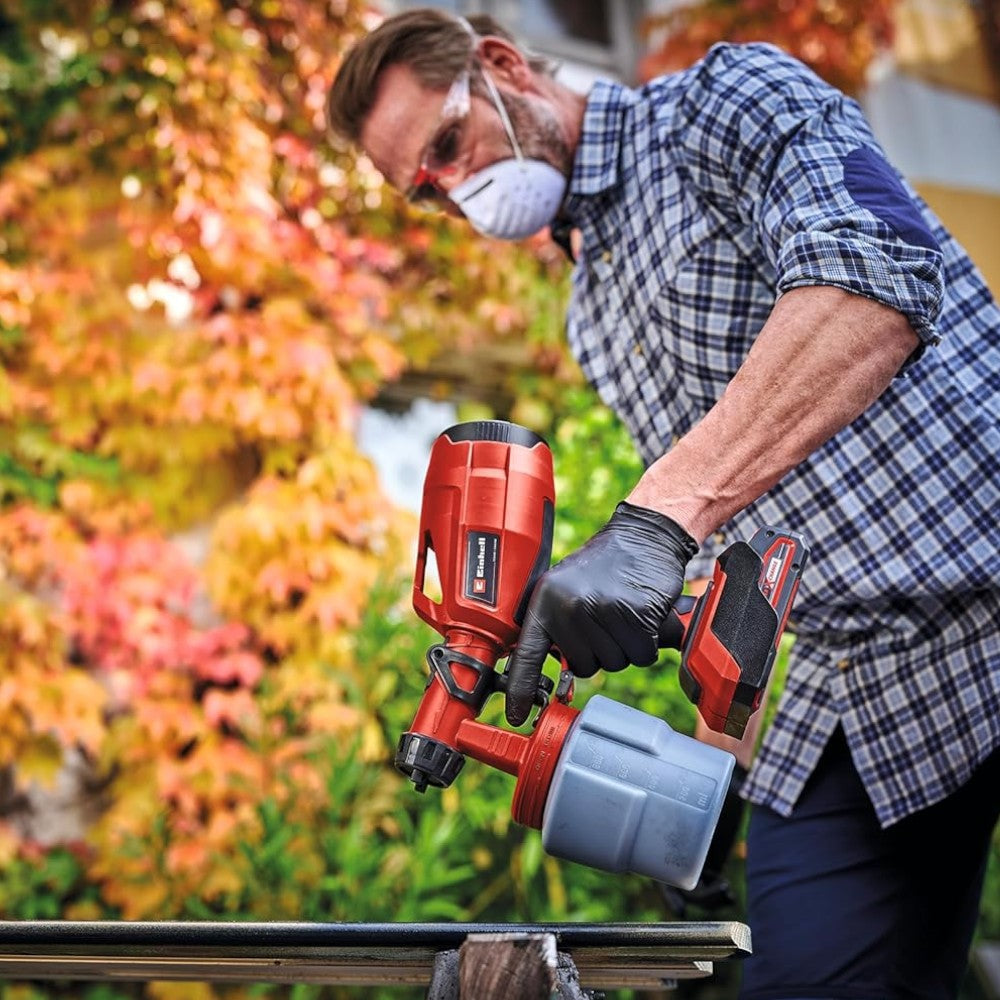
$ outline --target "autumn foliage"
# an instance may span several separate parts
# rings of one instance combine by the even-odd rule
[[[765,41],[779,46],[809,65],[819,76],[848,93],[857,93],[865,84],[868,69],[878,53],[891,45],[895,0],[751,0],[700,0],[672,7],[669,11],[648,17],[643,30],[652,47],[639,65],[639,77],[646,79],[687,67],[703,55],[714,43],[722,41],[739,42]]]
[[[411,520],[390,506],[353,437],[359,407],[408,367],[492,341],[520,342],[544,355],[560,331],[537,328],[559,308],[545,281],[563,272],[550,254],[480,244],[446,219],[417,218],[389,192],[369,163],[326,137],[323,104],[339,55],[376,17],[356,0],[88,0],[42,5],[25,1],[4,6],[0,19],[0,759],[7,790],[0,839],[0,915],[19,915],[13,868],[29,859],[54,858],[64,834],[34,821],[21,796],[50,786],[72,761],[95,801],[94,818],[71,848],[83,887],[60,915],[141,918],[223,915],[302,916],[302,885],[313,886],[336,847],[281,831],[319,829],[333,814],[373,832],[394,808],[396,779],[384,765],[390,754],[355,635],[375,586],[408,571]],[[375,767],[335,786],[330,765],[349,758]],[[299,863],[279,877],[268,869],[278,842]],[[420,650],[398,668],[421,674]],[[367,802],[345,819],[355,794]]]
[[[592,396],[564,384],[577,378],[560,344],[566,268],[551,248],[482,243],[446,218],[417,217],[387,190],[370,164],[326,137],[322,102],[341,53],[376,17],[360,0],[14,0],[0,7],[0,914],[1,918],[382,920],[663,919],[665,907],[655,887],[546,858],[537,835],[511,825],[509,776],[472,766],[442,795],[415,796],[388,762],[425,684],[424,651],[436,637],[415,621],[406,601],[412,520],[392,507],[353,438],[359,410],[396,379],[418,373],[437,392],[439,371],[485,374],[502,387],[515,417],[543,429],[557,407],[565,417],[553,438],[561,499],[555,546],[560,555],[589,537],[640,472],[624,433]],[[596,678],[591,687],[679,723],[694,718],[669,669]],[[77,826],[56,827],[34,806],[71,775],[85,804]],[[159,985],[143,995],[162,1000],[216,995],[190,984]],[[504,381],[513,356],[523,373],[518,388]]]

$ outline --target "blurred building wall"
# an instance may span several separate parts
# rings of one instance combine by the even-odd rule
[[[901,0],[897,13],[897,36],[893,52],[873,68],[871,84],[861,98],[870,122],[891,159],[922,194],[978,264],[995,294],[1000,294],[1000,82],[989,62],[974,11],[968,0]]]

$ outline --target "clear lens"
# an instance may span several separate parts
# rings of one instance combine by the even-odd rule
[[[471,104],[470,77],[467,68],[453,82],[446,95],[438,124],[424,151],[419,168],[410,187],[405,194],[407,199],[420,207],[433,210],[441,208],[446,196],[437,186],[438,176],[453,166],[461,151],[463,138]]]
[[[424,165],[428,171],[439,173],[454,164],[461,148],[464,129],[467,119],[463,118],[445,124],[436,134],[426,152]]]

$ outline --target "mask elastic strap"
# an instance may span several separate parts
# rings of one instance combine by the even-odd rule
[[[524,159],[520,146],[516,138],[510,118],[496,86],[485,67],[481,65],[482,75],[499,114],[503,125],[513,149],[516,159],[520,161]],[[455,20],[462,26],[469,36],[473,44],[473,55],[475,55],[475,43],[479,37],[469,21],[461,16],[456,16]]]
[[[517,160],[523,161],[523,154],[515,136],[512,124],[497,88],[484,66],[481,66],[482,75],[499,114],[503,125],[510,141]]]

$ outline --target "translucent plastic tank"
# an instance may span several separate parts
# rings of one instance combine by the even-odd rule
[[[592,697],[569,733],[555,771],[543,814],[542,834],[544,850],[555,856],[611,872],[635,872],[681,888],[695,888],[721,811],[735,759],[731,754],[675,732],[666,722],[601,696]]]

